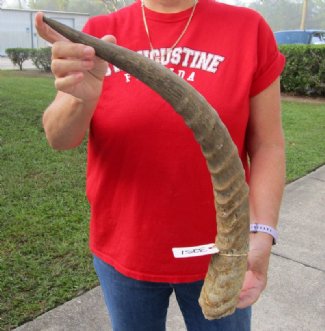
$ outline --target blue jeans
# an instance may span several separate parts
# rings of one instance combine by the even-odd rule
[[[205,319],[201,311],[198,301],[203,281],[188,283],[161,283],[141,281],[136,280],[126,277],[118,272],[112,267],[94,255],[94,265],[99,279],[111,320],[114,331],[164,331],[165,327],[170,295],[174,291],[185,321],[186,326],[188,331],[249,331],[251,319],[251,308],[241,309],[237,309],[233,315],[217,320],[210,321]]]

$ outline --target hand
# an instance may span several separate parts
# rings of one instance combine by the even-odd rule
[[[267,234],[262,233],[250,234],[250,250],[248,256],[248,268],[245,277],[237,308],[245,308],[255,303],[258,299],[260,295],[265,288],[267,283],[267,274],[272,244],[272,237]]]
[[[44,39],[53,44],[52,51],[52,63],[51,68],[55,78],[55,85],[57,90],[71,95],[85,102],[96,102],[101,94],[102,84],[107,68],[107,63],[95,56],[95,50],[91,47],[80,44],[70,42],[66,38],[59,34],[43,22],[43,13],[37,13],[35,20],[35,26],[40,36]],[[106,36],[101,39],[110,42],[115,42],[114,36]]]

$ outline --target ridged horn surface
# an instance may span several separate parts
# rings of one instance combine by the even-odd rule
[[[217,224],[218,234],[216,238],[216,245],[221,252],[212,256],[199,300],[204,316],[208,319],[217,319],[231,314],[235,311],[247,267],[247,260],[249,229],[248,189],[242,164],[235,146],[226,128],[213,108],[194,88],[170,70],[135,52],[111,43],[107,43],[101,40],[70,28],[54,20],[44,17],[44,22],[72,42],[85,44],[94,48],[97,56],[129,73],[143,82],[155,91],[172,106],[177,113],[182,116],[186,124],[192,131],[196,140],[200,145],[212,179],[215,207],[217,211]]]

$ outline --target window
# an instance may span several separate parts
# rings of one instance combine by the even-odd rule
[[[313,33],[310,43],[313,44],[325,44],[325,33]]]

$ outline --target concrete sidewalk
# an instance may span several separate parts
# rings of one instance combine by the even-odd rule
[[[253,316],[252,331],[320,331],[325,330],[325,237],[325,165],[305,177],[290,184],[286,188],[280,216],[280,222],[279,229],[280,237],[278,245],[274,247],[271,261],[268,286],[259,301],[254,307]],[[16,331],[108,331],[112,330],[111,325],[107,317],[101,293],[99,288],[95,288],[87,293],[41,316],[35,320],[16,329]],[[172,297],[168,314],[167,331],[185,331],[186,329],[174,297]]]

